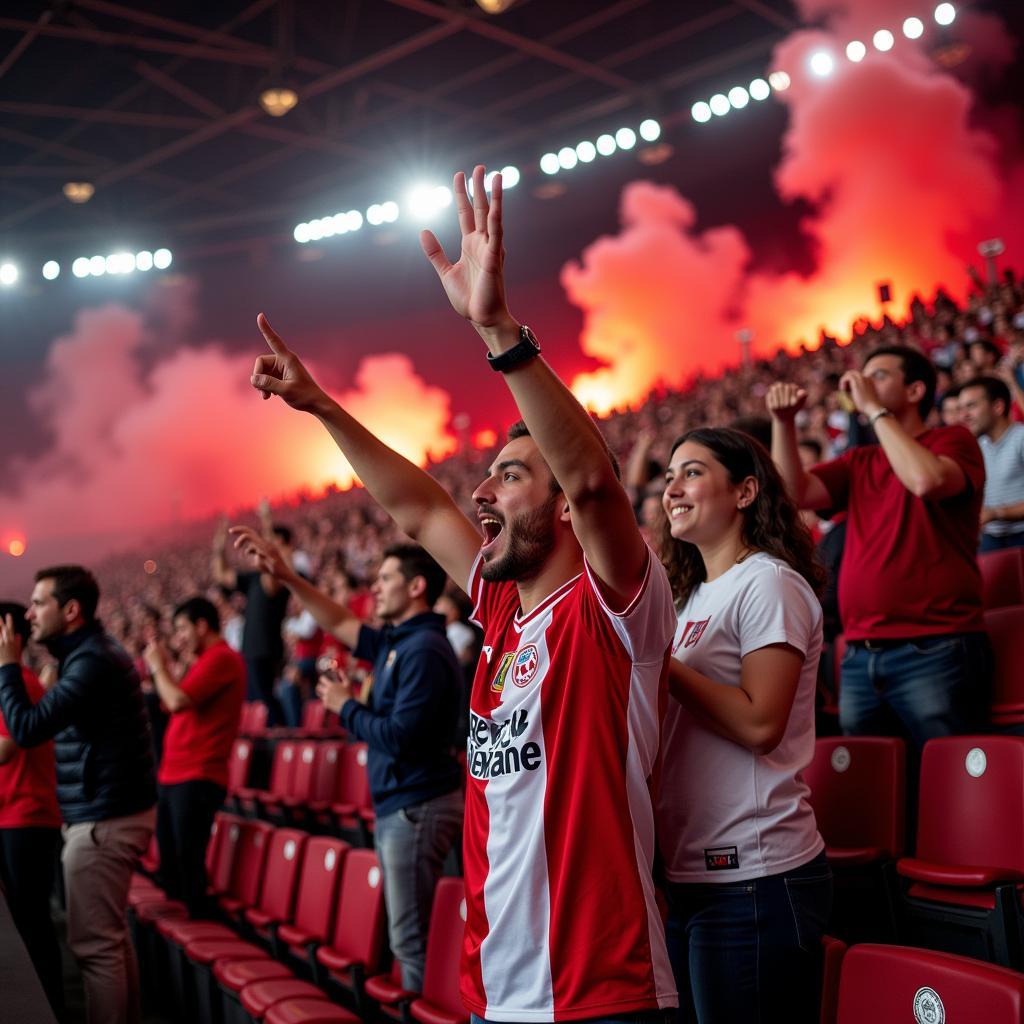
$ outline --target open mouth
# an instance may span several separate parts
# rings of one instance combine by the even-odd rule
[[[680,519],[689,513],[693,511],[693,506],[682,504],[673,507],[670,511],[670,519],[673,521]]]
[[[494,550],[497,545],[500,536],[503,531],[503,526],[502,522],[493,516],[488,515],[480,516],[480,524],[484,539],[481,551],[485,556]]]

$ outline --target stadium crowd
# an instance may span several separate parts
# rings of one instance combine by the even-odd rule
[[[424,473],[394,454],[327,397],[264,317],[259,325],[271,352],[257,360],[252,386],[323,422],[367,486],[273,509],[264,503],[246,525],[211,524],[206,538],[106,560],[92,577],[58,567],[40,572],[27,616],[38,644],[27,649],[10,616],[0,627],[0,700],[11,739],[32,747],[55,737],[69,899],[87,905],[72,868],[91,873],[90,924],[76,911],[71,947],[87,979],[90,1020],[133,1020],[132,953],[114,919],[133,863],[156,825],[163,892],[133,907],[138,922],[223,916],[198,854],[230,787],[227,768],[245,691],[268,707],[268,726],[301,727],[309,704],[324,706],[349,741],[365,744],[371,803],[360,828],[373,834],[384,881],[390,946],[406,996],[430,988],[427,946],[433,894],[462,831],[466,935],[462,996],[473,1020],[565,1019],[662,1021],[680,1001],[678,1021],[740,1020],[755,1003],[763,1019],[817,1020],[822,951],[833,902],[833,870],[803,783],[818,732],[904,734],[913,806],[921,753],[931,739],[986,731],[990,649],[984,631],[976,550],[1024,544],[1024,495],[1004,467],[1024,464],[1024,285],[1012,274],[974,286],[963,307],[942,293],[914,301],[906,322],[856,323],[851,336],[693,381],[594,424],[542,360],[531,331],[511,319],[502,289],[500,178],[488,199],[479,167],[471,202],[464,178],[455,180],[464,255],[454,267],[428,232],[422,242],[454,308],[476,328],[524,416],[494,452],[468,448]],[[208,952],[202,942],[235,939],[172,922],[158,932],[198,964],[264,954],[256,942]],[[117,713],[101,723],[90,709],[101,663],[118,676]],[[96,849],[99,824],[117,849],[118,876]],[[653,891],[655,821],[666,928]],[[616,903],[576,899],[615,882]],[[52,935],[33,937],[39,959],[52,963]],[[665,666],[672,700],[662,731],[660,698]],[[662,791],[653,801],[646,783],[663,759]],[[39,819],[52,843],[57,811],[48,803]],[[856,567],[835,590],[844,551]],[[840,688],[832,646],[845,642]],[[137,726],[144,700],[153,749]],[[839,721],[826,721],[839,689]],[[256,1020],[254,992],[241,1002]]]

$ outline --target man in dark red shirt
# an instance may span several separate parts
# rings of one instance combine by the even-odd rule
[[[192,917],[210,916],[205,865],[205,851],[215,811],[222,805],[226,791],[229,757],[238,726],[246,690],[245,662],[221,637],[218,611],[210,601],[197,595],[183,603],[174,611],[174,646],[190,664],[180,681],[173,677],[166,649],[158,638],[147,646],[144,656],[162,702],[171,716],[165,735],[162,759],[158,774],[159,792],[157,824],[161,877],[169,897],[184,900]]]
[[[773,417],[773,457],[801,508],[848,510],[846,546],[839,576],[839,604],[848,648],[841,668],[840,723],[846,734],[880,734],[892,731],[894,713],[918,749],[930,738],[964,733],[980,726],[986,716],[991,654],[982,614],[981,583],[975,555],[985,475],[981,450],[964,426],[928,428],[923,424],[935,401],[935,371],[923,353],[909,347],[895,346],[874,350],[861,371],[847,371],[839,384],[874,431],[880,444],[852,448],[836,459],[805,471],[800,464],[794,418],[806,400],[806,393],[795,384],[774,384],[766,400]]]
[[[50,913],[49,901],[53,887],[61,820],[56,797],[55,755],[52,741],[25,749],[16,745],[0,712],[0,888],[5,894],[15,926],[20,934],[55,1014],[62,1017],[64,1005],[60,949]],[[12,602],[1,602],[0,620],[9,623],[16,637],[19,654],[28,641],[30,632],[25,606]],[[37,704],[45,691],[32,670],[22,665],[21,672],[27,694],[33,705]]]

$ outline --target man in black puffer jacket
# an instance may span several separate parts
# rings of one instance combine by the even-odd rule
[[[93,575],[80,566],[59,566],[38,571],[28,614],[33,639],[45,645],[59,661],[58,680],[35,706],[28,699],[15,657],[11,623],[0,624],[0,705],[12,739],[23,748],[54,739],[57,768],[57,796],[65,826],[63,860],[68,910],[68,943],[83,973],[88,1024],[126,1024],[140,1019],[137,966],[125,919],[128,887],[132,871],[149,842],[155,823],[155,784],[148,725],[138,676],[129,656],[103,629],[95,614],[100,591]]]

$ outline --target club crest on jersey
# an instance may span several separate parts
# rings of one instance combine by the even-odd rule
[[[491,684],[490,688],[494,693],[502,693],[508,671],[515,657],[515,652],[507,652],[502,658],[497,672]]]
[[[539,666],[539,651],[535,644],[529,644],[516,654],[512,671],[512,677],[514,684],[518,687],[525,687],[535,676]]]
[[[688,621],[680,637],[680,641],[676,643],[674,650],[678,650],[680,647],[689,648],[696,645],[705,631],[710,621],[710,616],[708,619],[697,621]]]

